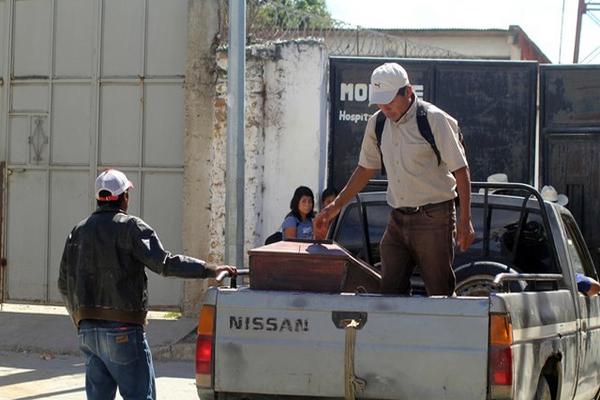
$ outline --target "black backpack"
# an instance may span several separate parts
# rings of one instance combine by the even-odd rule
[[[278,231],[274,233],[267,237],[264,244],[267,245],[277,242],[282,241],[283,239],[283,235],[281,231]]]
[[[264,245],[268,245],[273,243],[278,242],[283,240],[283,232],[281,231],[276,231],[265,239],[265,241]],[[294,215],[291,213],[286,214],[286,218],[291,215]],[[298,226],[298,220],[296,223],[296,229]]]
[[[431,105],[417,98],[417,123],[420,133],[424,139],[428,142],[436,156],[438,163],[438,167],[441,163],[441,156],[436,144],[427,116],[428,108]],[[381,143],[386,117],[381,111],[377,112],[375,131],[376,132],[377,144],[380,153],[381,161],[381,171],[382,175],[387,175],[381,150]],[[465,148],[463,136],[459,128],[458,134],[461,145]]]

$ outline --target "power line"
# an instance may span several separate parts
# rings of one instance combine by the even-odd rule
[[[565,8],[565,4],[566,0],[563,0],[562,4],[561,21],[560,31],[559,48],[558,62],[561,63],[562,46],[563,42],[563,32],[564,24]]]
[[[600,56],[600,46],[598,46],[581,61],[581,63],[591,63],[599,54]]]
[[[583,0],[578,0],[578,5],[576,31],[574,53],[573,62],[578,64],[579,60],[579,54],[581,41],[582,25],[582,19],[585,14],[595,23],[600,27],[600,19],[593,13],[596,11],[600,11],[600,2],[591,0],[587,1]],[[592,59],[596,57],[597,48],[593,51],[584,58],[584,60],[589,60],[593,53],[594,55]]]

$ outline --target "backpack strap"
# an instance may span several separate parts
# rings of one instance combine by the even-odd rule
[[[419,130],[422,136],[430,145],[432,149],[436,156],[438,163],[438,167],[441,163],[441,156],[439,151],[436,145],[434,137],[432,132],[431,127],[427,118],[427,112],[428,104],[424,102],[419,99],[417,102],[417,113],[416,117]]]
[[[427,116],[429,104],[419,99],[417,101],[417,107],[416,116],[418,128],[421,135],[429,144],[437,158],[438,166],[441,164],[441,155],[437,147]],[[381,171],[382,175],[386,175],[386,173],[381,147],[382,137],[386,119],[385,115],[381,111],[377,111],[375,130],[378,148],[380,153],[381,161]],[[464,140],[462,136],[462,133],[459,128],[459,141],[464,146]]]
[[[381,174],[385,176],[386,175],[386,171],[384,163],[381,149],[381,145],[384,126],[385,125],[386,117],[381,111],[377,111],[376,123],[375,128],[376,138],[381,160]]]

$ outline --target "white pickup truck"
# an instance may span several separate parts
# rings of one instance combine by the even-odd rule
[[[196,360],[196,382],[200,399],[298,399],[302,398],[357,399],[597,399],[600,386],[600,297],[586,297],[577,290],[576,273],[597,279],[597,274],[577,224],[566,208],[543,200],[534,188],[521,184],[474,184],[472,210],[476,241],[467,252],[457,254],[455,268],[458,284],[456,297],[423,297],[418,273],[414,275],[413,296],[393,296],[374,293],[313,293],[305,291],[255,290],[248,287],[210,288],[206,294],[199,319]],[[383,192],[362,193],[344,209],[328,235],[354,255],[376,266],[378,262],[377,244],[383,232],[389,211]]]

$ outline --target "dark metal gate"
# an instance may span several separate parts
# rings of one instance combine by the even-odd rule
[[[368,87],[372,70],[386,61],[396,61],[405,67],[416,93],[424,99],[433,102],[458,120],[465,138],[468,159],[473,180],[484,181],[491,174],[501,172],[506,173],[511,181],[533,183],[534,173],[535,127],[535,114],[537,83],[537,62],[439,60],[348,58],[331,57],[330,65],[331,126],[329,156],[329,184],[341,189],[357,164],[361,143],[368,117],[376,110],[375,106],[368,108]]]
[[[542,184],[554,186],[558,192],[566,194],[570,200],[567,207],[572,212],[580,227],[594,259],[596,266],[600,266],[600,208],[598,204],[600,193],[600,65],[576,65],[564,66],[542,65],[540,69],[541,88],[540,117],[540,129],[542,141],[541,168]]]

